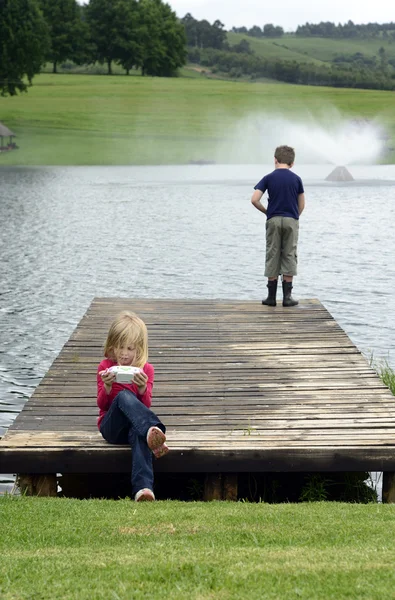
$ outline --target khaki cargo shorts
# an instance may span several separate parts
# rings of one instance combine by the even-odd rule
[[[271,278],[278,277],[280,274],[293,276],[297,274],[297,248],[299,228],[299,220],[289,217],[275,216],[266,221],[266,251],[265,276]]]

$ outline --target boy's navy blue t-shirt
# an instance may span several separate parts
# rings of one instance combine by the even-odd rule
[[[274,216],[284,216],[299,219],[298,199],[298,195],[304,192],[303,184],[301,178],[289,169],[285,168],[279,168],[264,176],[254,188],[263,192],[268,191],[267,220]]]

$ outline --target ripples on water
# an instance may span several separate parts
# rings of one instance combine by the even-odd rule
[[[261,299],[266,290],[263,274],[265,251],[264,217],[249,204],[253,186],[272,166],[230,166],[138,167],[1,168],[0,235],[1,264],[0,287],[0,437],[12,422],[41,379],[95,296],[170,298],[200,298]],[[385,358],[394,369],[395,309],[393,286],[395,279],[395,239],[393,228],[395,217],[395,166],[349,168],[357,180],[351,184],[328,184],[323,180],[333,167],[302,167],[293,169],[305,180],[306,208],[301,220],[299,251],[299,274],[295,281],[295,297],[318,297],[366,357]]]

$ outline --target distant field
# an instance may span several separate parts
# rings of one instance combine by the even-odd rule
[[[314,63],[319,64],[323,61],[316,59],[314,55],[310,55],[304,54],[302,50],[290,48],[292,49],[287,48],[288,44],[288,38],[284,37],[271,39],[256,38],[232,32],[228,32],[228,40],[231,45],[236,45],[243,39],[247,40],[251,48],[257,55],[267,59],[278,59],[291,61],[296,60],[297,62]]]
[[[27,93],[16,97],[0,98],[0,120],[16,133],[19,150],[0,154],[0,165],[12,165],[155,164],[183,164],[192,160],[214,160],[218,162],[235,162],[228,150],[228,141],[248,118],[255,136],[265,135],[259,127],[259,118],[270,119],[272,115],[302,122],[306,115],[314,115],[318,121],[337,108],[342,118],[380,119],[390,136],[389,145],[395,146],[395,112],[393,108],[393,93],[380,91],[339,89],[264,83],[248,83],[207,79],[201,75],[171,79],[118,76],[43,74],[34,78],[34,85]],[[394,154],[389,152],[385,158],[386,162],[395,162]]]
[[[322,61],[331,61],[336,55],[343,54],[351,55],[359,52],[367,56],[374,56],[378,57],[379,50],[382,46],[385,50],[387,58],[391,59],[395,58],[395,44],[378,39],[363,40],[359,39],[353,40],[349,39],[343,40],[338,40],[323,38],[301,38],[294,36],[289,36],[278,40],[278,43],[283,44],[289,49],[299,52],[305,52]]]
[[[378,57],[379,49],[384,48],[388,59],[395,59],[395,44],[390,42],[378,39],[365,40],[359,39],[349,40],[308,37],[304,38],[293,35],[285,35],[279,38],[267,39],[250,37],[243,34],[228,32],[228,42],[233,45],[239,43],[242,39],[246,39],[256,54],[266,58],[279,58],[285,60],[295,60],[298,62],[313,62],[318,63],[332,61],[335,56],[341,54],[351,55],[359,52],[369,57],[374,56]]]

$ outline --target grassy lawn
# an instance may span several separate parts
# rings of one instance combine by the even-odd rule
[[[158,502],[154,504],[136,504],[128,500],[111,501],[8,497],[0,497],[1,527],[0,597],[4,600],[77,600],[150,598],[193,599],[307,599],[324,600],[393,598],[395,588],[394,505],[318,503],[293,504],[203,503]]]
[[[215,160],[219,162],[231,162],[226,146],[230,135],[234,135],[236,125],[244,118],[256,115],[268,118],[271,114],[301,121],[308,114],[323,116],[334,107],[346,118],[381,119],[391,138],[395,139],[395,113],[392,109],[393,92],[324,88],[282,84],[233,82],[191,77],[181,77],[176,79],[89,75],[42,74],[35,78],[33,87],[25,94],[15,97],[0,98],[0,120],[16,133],[19,150],[0,154],[0,165],[78,165],[181,164],[193,160]],[[384,158],[388,162],[394,162],[391,153]]]

